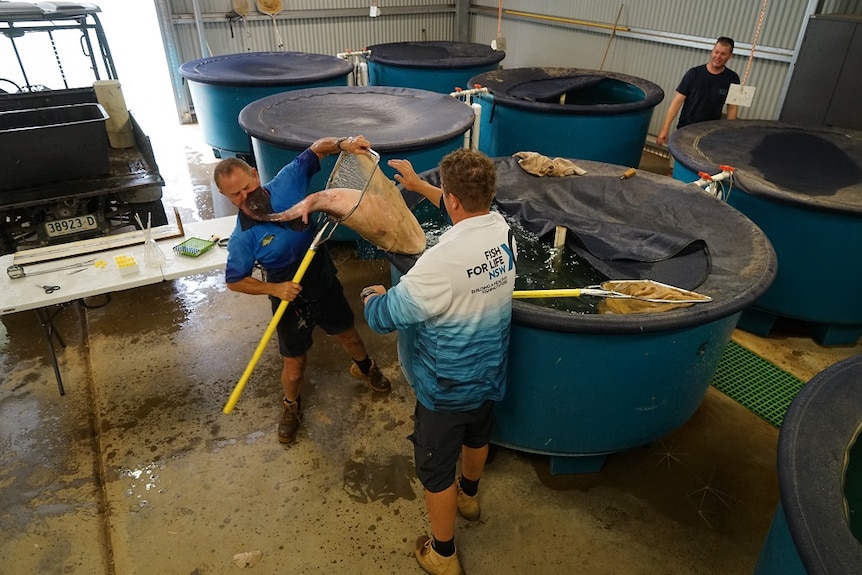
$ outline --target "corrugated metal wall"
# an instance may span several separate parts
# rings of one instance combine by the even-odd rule
[[[375,18],[368,17],[372,0],[292,0],[284,3],[285,9],[273,19],[257,10],[254,0],[249,0],[252,10],[247,18],[232,21],[227,15],[234,9],[232,0],[156,0],[178,110],[181,121],[191,121],[192,105],[189,94],[178,71],[180,64],[203,57],[251,51],[288,51],[336,55],[349,50],[357,51],[374,44],[418,40],[454,40],[455,5],[453,0],[399,0],[397,5],[381,0],[377,2],[381,15]],[[284,45],[278,48],[275,25]]]
[[[665,100],[655,109],[649,132],[654,135],[659,131],[673,92],[685,70],[706,62],[717,36],[730,36],[736,40],[736,50],[729,66],[743,78],[749,69],[745,84],[756,88],[753,106],[740,110],[740,117],[770,119],[777,118],[796,47],[811,4],[808,0],[772,0],[767,6],[750,67],[751,47],[762,3],[750,0],[728,0],[705,2],[692,2],[684,0],[634,0],[621,4],[609,2],[555,2],[551,0],[505,1],[501,29],[507,45],[507,56],[503,63],[508,67],[558,66],[608,70],[648,79],[665,89]],[[480,0],[471,19],[471,31],[474,41],[485,43],[497,35],[497,1]],[[610,36],[619,13],[617,29],[612,41]]]
[[[811,0],[769,0],[752,58],[752,46],[762,3],[755,0],[712,0],[704,3],[687,0],[630,0],[624,4],[597,0],[505,0],[499,25],[507,46],[504,67],[557,66],[607,70],[649,79],[662,87],[667,95],[653,115],[649,133],[657,134],[677,83],[686,69],[706,62],[716,37],[729,36],[736,40],[736,50],[730,65],[756,92],[752,107],[740,109],[741,118],[777,119],[807,19],[819,4]],[[467,2],[469,13],[469,41],[488,44],[497,36],[499,3],[494,0],[376,0],[382,15],[370,19],[368,10],[374,0],[293,0],[276,20],[286,51],[334,54],[379,43],[418,40],[456,40],[456,9]],[[227,0],[157,0],[172,69],[187,61],[200,58],[205,51],[213,55],[241,52],[277,50],[272,19],[254,9],[244,23],[226,18],[232,4]],[[862,14],[862,0],[828,0],[821,2],[820,12]],[[177,72],[174,79],[180,117],[189,112],[188,95]],[[611,33],[618,14],[619,22],[611,40]]]

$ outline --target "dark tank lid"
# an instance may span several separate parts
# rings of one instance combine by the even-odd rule
[[[739,211],[691,186],[665,176],[639,171],[633,179],[619,179],[626,167],[586,160],[572,160],[586,171],[584,176],[538,177],[524,171],[515,157],[495,158],[497,182],[496,206],[550,246],[557,224],[568,228],[566,249],[572,249],[610,279],[650,279],[707,294],[714,301],[662,312],[639,314],[578,314],[546,307],[523,300],[513,300],[513,321],[523,326],[558,332],[613,334],[657,332],[699,326],[731,316],[749,306],[770,287],[778,270],[777,256],[765,234]],[[388,257],[402,273],[416,260],[412,256]],[[439,186],[439,167],[419,174],[422,179]]]
[[[408,88],[367,86],[363,87],[325,87],[296,90],[266,97],[247,105],[239,114],[239,125],[252,137],[287,149],[302,150],[323,136],[361,134],[368,138],[375,150],[381,152],[418,150],[449,140],[464,133],[472,126],[474,114],[470,107],[451,96],[429,91]]]
[[[185,79],[205,84],[237,86],[242,87],[292,85],[326,81],[345,76],[353,71],[353,65],[345,60],[330,55],[295,52],[251,52],[217,56],[186,62],[180,66],[180,73]]]
[[[790,404],[782,423],[778,443],[778,472],[780,500],[791,536],[806,573],[820,575],[858,572],[862,557],[862,547],[850,527],[845,496],[845,483],[852,478],[847,472],[849,448],[858,442],[862,394],[862,355],[856,355],[826,368],[805,384]],[[860,457],[857,450],[850,457]]]
[[[505,51],[496,51],[485,45],[476,43],[437,41],[426,41],[424,42],[405,42],[381,44],[368,47],[370,53],[369,60],[377,63],[401,67],[446,69],[475,67],[495,64],[505,59]]]
[[[688,125],[674,132],[668,142],[672,156],[689,170],[696,172],[719,173],[719,164],[734,167],[734,185],[753,195],[767,197],[777,202],[794,204],[822,211],[862,214],[862,131],[837,128],[797,125],[773,121],[749,120],[718,120]]]
[[[642,78],[611,72],[571,68],[514,68],[485,72],[470,79],[469,85],[480,85],[488,89],[495,98],[495,102],[506,106],[531,110],[539,110],[550,113],[590,115],[620,114],[654,107],[662,101],[665,92],[656,84]]]

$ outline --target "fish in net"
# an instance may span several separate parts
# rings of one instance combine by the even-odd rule
[[[374,153],[356,155],[341,153],[325,190],[313,193],[287,210],[267,216],[268,221],[307,222],[309,214],[316,212],[325,213],[332,221],[346,226],[382,250],[393,253],[412,255],[422,253],[426,246],[425,234],[415,216],[407,206],[395,183],[384,175],[377,167],[380,158]]]

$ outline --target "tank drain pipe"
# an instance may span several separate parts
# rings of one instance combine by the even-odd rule
[[[464,148],[475,150],[478,148],[481,114],[481,105],[472,101],[475,95],[489,93],[488,89],[477,85],[474,89],[462,90],[457,87],[455,92],[450,93],[450,96],[462,100],[471,107],[474,115],[472,127],[464,136]]]
[[[349,61],[354,67],[352,77],[348,81],[349,86],[368,86],[367,57],[371,54],[370,50],[353,51],[348,50],[345,52],[337,53],[336,57]]]
[[[720,172],[712,175],[706,172],[698,172],[699,179],[691,184],[700,187],[704,191],[720,200],[727,201],[733,185],[733,178],[734,168],[727,165],[719,165]],[[727,185],[722,181],[727,179]]]
[[[474,114],[473,125],[471,131],[471,150],[478,150],[479,138],[481,111],[481,105],[474,102],[470,104]]]

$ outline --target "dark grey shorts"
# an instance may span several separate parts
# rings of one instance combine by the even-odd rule
[[[445,413],[428,410],[417,401],[414,414],[415,418],[414,433],[408,438],[414,443],[414,457],[417,476],[424,488],[433,493],[441,492],[451,486],[455,479],[457,462],[460,456],[462,445],[472,448],[480,448],[488,444],[493,424],[493,401],[487,401],[477,408],[461,412]]]
[[[338,335],[354,325],[354,314],[344,295],[341,283],[336,280],[333,285],[322,298],[313,302],[301,302],[299,298],[288,305],[276,328],[278,336],[280,354],[284,357],[297,357],[303,355],[311,348],[313,341],[312,333],[315,327],[319,326],[329,335]],[[274,314],[280,304],[281,300],[270,296],[271,306]]]

